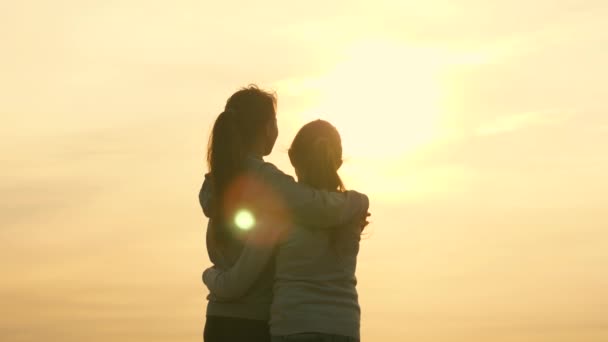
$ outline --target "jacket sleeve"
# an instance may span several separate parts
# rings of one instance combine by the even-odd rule
[[[248,239],[239,257],[234,265],[230,268],[226,270],[222,270],[215,267],[208,268],[203,273],[203,281],[211,293],[215,296],[222,299],[235,299],[244,295],[253,285],[257,280],[262,272],[272,260],[274,254],[276,239],[276,235],[266,229],[256,229]]]
[[[363,218],[369,207],[369,198],[365,195],[352,190],[343,193],[318,190],[304,184],[298,183],[290,176],[284,173],[271,163],[264,163],[261,172],[264,179],[280,197],[289,210],[294,222],[307,227],[316,228],[331,228]]]

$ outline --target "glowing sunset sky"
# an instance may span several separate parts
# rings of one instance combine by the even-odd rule
[[[205,223],[196,198],[205,170],[204,153],[210,127],[230,94],[250,82],[278,93],[280,138],[269,160],[293,175],[285,152],[299,126],[318,117],[333,122],[343,135],[346,161],[342,171],[347,187],[368,193],[372,201],[372,222],[362,242],[358,272],[363,341],[470,341],[599,342],[608,340],[608,91],[608,2],[599,0],[483,1],[479,0],[240,2],[123,0],[119,1],[20,1],[0,3],[0,205],[0,266],[4,273],[0,285],[0,341],[201,341],[207,292],[199,276],[209,264],[204,244]]]

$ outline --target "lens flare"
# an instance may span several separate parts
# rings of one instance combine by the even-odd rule
[[[249,230],[254,227],[255,223],[255,218],[253,214],[249,211],[245,209],[241,209],[243,210],[240,210],[236,213],[234,221],[237,227],[242,230]]]

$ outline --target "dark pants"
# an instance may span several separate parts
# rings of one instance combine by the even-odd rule
[[[212,316],[207,316],[204,331],[204,342],[270,342],[271,340],[267,321],[236,318]]]
[[[336,335],[317,333],[299,333],[301,334],[296,334],[284,336],[272,336],[272,342],[359,342],[359,339],[352,337]]]

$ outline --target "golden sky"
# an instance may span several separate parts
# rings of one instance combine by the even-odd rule
[[[205,223],[196,198],[205,169],[204,152],[210,127],[230,93],[251,82],[278,92],[280,138],[269,160],[292,174],[285,152],[299,126],[320,117],[333,122],[343,135],[346,161],[342,171],[347,186],[370,194],[372,221],[362,243],[358,273],[363,318],[362,335],[364,341],[608,341],[608,103],[608,23],[608,2],[601,0],[483,1],[479,0],[250,2],[118,0],[20,1],[0,3],[0,192],[0,269],[0,341],[201,341],[207,292],[199,278],[208,263],[204,242]]]

